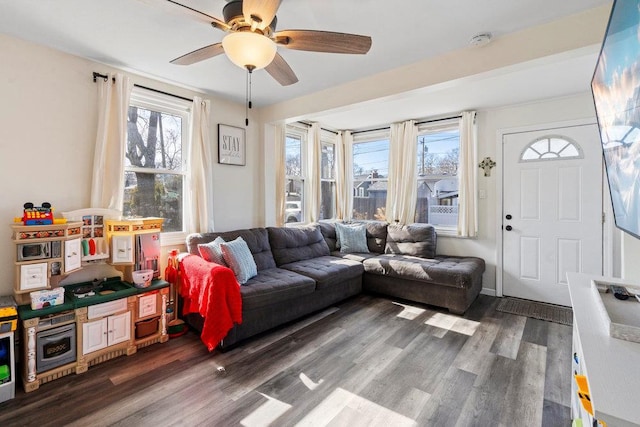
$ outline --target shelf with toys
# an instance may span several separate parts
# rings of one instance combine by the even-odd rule
[[[109,243],[108,239],[106,221],[113,219],[119,219],[121,215],[120,211],[111,209],[93,208],[86,208],[72,211],[62,212],[63,217],[70,221],[82,221],[81,234],[82,234],[81,245],[82,252],[81,256],[81,260],[83,264],[94,262],[100,262],[108,260],[110,256]]]
[[[69,222],[65,219],[54,219],[52,206],[46,202],[35,208],[32,203],[25,203],[23,217],[14,219],[12,226],[12,238],[15,248],[16,279],[14,283],[14,295],[18,304],[25,304],[30,302],[32,296],[45,298],[49,296],[55,299],[56,295],[48,295],[47,291],[57,287],[58,283],[68,274],[81,268],[81,222]]]

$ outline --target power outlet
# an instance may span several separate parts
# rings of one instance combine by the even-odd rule
[[[479,189],[479,199],[486,199],[487,197],[486,190],[482,189]]]

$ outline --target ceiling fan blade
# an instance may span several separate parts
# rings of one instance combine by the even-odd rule
[[[243,0],[243,14],[247,22],[251,23],[255,22],[257,24],[257,28],[263,30],[270,25],[274,18],[279,7],[281,0]]]
[[[183,14],[185,13],[199,21],[209,24],[224,31],[230,30],[230,26],[223,21],[206,13],[202,12],[173,0],[141,0],[139,1],[161,7],[171,12],[177,12]]]
[[[285,30],[275,33],[275,42],[290,49],[319,52],[353,54],[366,54],[370,49],[372,42],[371,37],[359,35],[344,33],[310,30]]]
[[[211,58],[224,53],[224,50],[221,43],[217,43],[201,48],[170,61],[172,64],[183,65],[189,65]]]
[[[265,69],[271,76],[283,86],[287,86],[298,82],[298,78],[288,64],[280,54],[276,53],[276,54],[273,60]]]

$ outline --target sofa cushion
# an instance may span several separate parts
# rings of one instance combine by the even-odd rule
[[[278,268],[272,268],[259,271],[257,276],[250,279],[245,285],[240,287],[243,304],[243,311],[250,310],[254,308],[267,306],[304,295],[313,293],[317,285],[314,280],[306,276],[298,274],[289,270]]]
[[[338,250],[337,250],[330,253],[330,255],[336,257],[343,258],[355,261],[362,262],[366,259],[374,257],[381,255],[380,254],[368,252],[369,253],[342,253]]]
[[[365,225],[367,229],[367,242],[370,252],[373,252],[381,254],[384,253],[388,232],[388,223],[384,221],[370,220],[366,221],[362,221]]]
[[[269,227],[268,230],[271,248],[277,266],[281,266],[285,264],[329,255],[329,249],[321,234],[320,228],[316,225],[305,227]]]
[[[364,224],[351,224],[335,223],[337,239],[340,243],[339,245],[341,253],[368,253],[369,251],[367,244],[366,227]]]
[[[281,268],[289,270],[311,278],[316,281],[316,289],[322,289],[333,286],[363,274],[364,270],[362,263],[344,258],[339,258],[331,256],[323,256],[321,257],[304,260],[282,265]]]
[[[329,248],[330,252],[333,252],[340,249],[337,243],[337,235],[335,226],[336,222],[340,222],[340,220],[322,220],[317,222],[325,241]]]
[[[213,262],[224,266],[228,266],[224,260],[224,259],[220,245],[222,243],[226,243],[222,237],[218,236],[214,241],[204,244],[198,244],[197,246],[200,256],[204,259],[209,262]]]
[[[459,288],[469,288],[476,280],[480,280],[485,268],[484,260],[474,257],[439,256],[432,259],[403,255],[384,254],[377,257],[367,259],[362,262],[366,273],[432,283]]]
[[[219,245],[224,259],[226,263],[233,271],[239,283],[242,285],[246,284],[249,279],[257,275],[257,267],[250,251],[245,241],[240,236],[238,238],[230,242],[224,242]]]
[[[387,231],[387,236],[385,249],[384,253],[389,254],[409,255],[426,258],[434,258],[436,255],[436,235],[435,228],[429,224],[416,223],[408,225],[389,224]]]
[[[265,269],[276,267],[275,261],[272,254],[267,230],[264,228],[254,228],[223,232],[199,233],[190,234],[186,239],[187,249],[189,253],[199,255],[197,245],[214,241],[218,236],[222,237],[225,241],[230,241],[234,240],[238,237],[242,237],[247,244],[252,254],[257,267],[258,271]]]

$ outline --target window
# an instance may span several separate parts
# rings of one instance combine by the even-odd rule
[[[538,139],[530,143],[523,151],[520,160],[522,162],[555,159],[561,160],[582,158],[582,152],[580,146],[564,137],[556,136],[547,136]]]
[[[127,144],[125,150],[125,181],[123,207],[122,211],[124,216],[155,217],[164,217],[163,232],[182,232],[185,228],[184,216],[185,212],[184,199],[187,168],[183,154],[185,145],[188,140],[188,127],[191,103],[173,97],[157,94],[137,88],[133,88],[128,114],[127,131]]]
[[[438,122],[426,123],[419,128],[417,143],[417,185],[416,222],[429,223],[439,228],[456,228],[458,213],[458,173],[460,142],[459,124],[457,119]]]
[[[321,146],[321,201],[319,219],[330,219],[335,217],[336,195],[335,166],[335,137],[332,141],[323,139]]]
[[[389,156],[389,135],[369,135],[366,140],[354,141],[353,148],[353,206],[352,219],[373,219],[386,220],[386,209]]]
[[[287,132],[285,142],[285,223],[299,223],[304,221],[304,201],[305,169],[304,148],[306,141],[306,137],[304,133],[292,128],[287,128]]]

